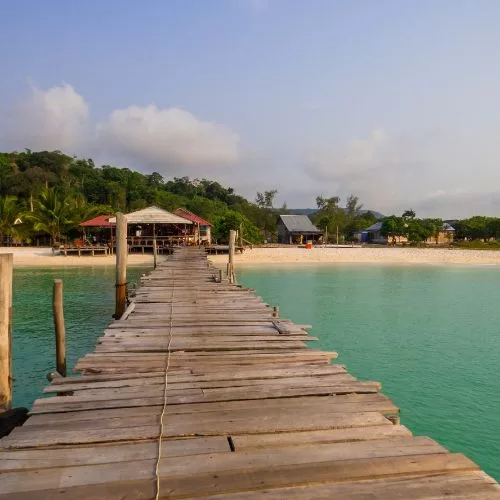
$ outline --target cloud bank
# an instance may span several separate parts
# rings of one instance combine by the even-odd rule
[[[157,165],[195,167],[200,165],[212,167],[234,165],[238,160],[238,147],[239,137],[228,127],[214,123],[200,121],[192,114],[179,108],[159,109],[153,105],[145,107],[131,106],[125,109],[113,111],[106,122],[100,123],[97,127],[98,142],[101,147],[119,155],[132,156],[136,158],[144,158],[148,163]]]
[[[71,85],[63,84],[62,86],[54,87],[44,91],[32,86],[29,93],[14,111],[12,120],[11,141],[17,148],[46,149],[51,150],[55,149],[69,151],[79,148],[86,139],[89,116],[89,107],[82,96],[77,93]]]
[[[369,175],[377,175],[377,172],[386,169],[396,166],[403,161],[403,154],[398,146],[383,129],[374,129],[367,138],[354,140],[343,146],[336,148],[314,150],[310,152],[306,163],[306,170],[311,177],[319,181],[327,181],[341,183]]]
[[[89,104],[71,85],[66,84],[45,90],[34,87],[14,111],[9,143],[13,149],[34,149],[61,150],[69,154],[76,154],[132,162],[137,169],[156,169],[170,174],[187,168],[190,175],[195,175],[204,169],[229,167],[238,163],[240,159],[238,135],[228,127],[212,122],[202,121],[190,112],[176,108],[160,109],[153,105],[143,107],[133,106],[112,111],[105,121],[95,124],[91,121]]]
[[[378,128],[371,131],[366,138],[353,140],[333,148],[316,148],[309,152],[305,159],[303,168],[307,176],[323,189],[328,189],[334,194],[338,194],[344,198],[351,193],[359,196],[367,208],[388,212],[403,210],[413,205],[417,199],[425,198],[429,189],[430,172],[433,166],[426,156],[422,143],[401,137],[393,137],[384,129]],[[432,191],[439,191],[440,187],[438,180]]]

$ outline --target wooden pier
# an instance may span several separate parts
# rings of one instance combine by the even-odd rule
[[[44,390],[53,396],[36,400],[27,423],[0,441],[0,499],[151,499],[155,498],[270,499],[350,498],[374,499],[453,498],[472,499],[500,499],[500,487],[463,454],[449,452],[430,438],[413,436],[399,421],[399,409],[379,391],[380,383],[355,379],[342,365],[329,363],[338,355],[310,348],[304,342],[313,340],[300,325],[278,320],[267,306],[250,291],[224,281],[218,284],[218,272],[209,266],[201,249],[180,249],[143,280],[132,305],[121,319],[110,324],[93,352],[80,359],[76,368],[83,376],[56,379]]]

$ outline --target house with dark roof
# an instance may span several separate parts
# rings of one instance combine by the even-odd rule
[[[361,243],[368,243],[387,244],[389,241],[387,237],[381,234],[383,222],[379,221],[362,231],[355,234]],[[441,245],[453,243],[455,229],[449,223],[444,222],[437,234],[425,240],[426,245],[427,244]],[[408,242],[408,238],[405,236],[397,236],[393,238],[392,237],[390,242],[394,244],[403,244]]]
[[[323,232],[316,227],[306,215],[279,215],[277,222],[277,226],[278,242],[286,244],[302,244],[309,240],[316,242],[322,236]]]

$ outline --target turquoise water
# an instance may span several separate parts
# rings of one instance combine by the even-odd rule
[[[14,406],[23,406],[30,407],[33,401],[41,395],[43,389],[48,383],[46,377],[47,373],[55,370],[55,346],[52,307],[52,285],[54,279],[63,279],[63,285],[68,375],[72,374],[72,369],[79,358],[93,349],[97,338],[102,335],[105,327],[111,322],[114,311],[114,267],[104,268],[79,268],[15,269],[13,287],[13,400]],[[128,268],[128,282],[133,283],[147,268]]]
[[[298,268],[287,267],[276,269],[239,268],[238,281],[254,289],[270,304],[279,304],[281,317],[313,325],[311,333],[321,339],[310,346],[339,352],[338,362],[346,365],[352,374],[364,379],[382,381],[384,391],[401,409],[401,422],[416,434],[431,436],[452,451],[465,453],[496,479],[500,479],[500,269],[495,267],[456,267],[434,266],[323,265]]]

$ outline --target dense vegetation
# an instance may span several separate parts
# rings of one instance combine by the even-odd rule
[[[419,244],[426,241],[427,239],[435,237],[441,230],[443,226],[443,220],[430,218],[424,219],[417,219],[414,210],[406,210],[401,217],[393,215],[383,219],[381,234],[386,237],[389,241],[394,243],[398,237],[402,237],[407,238],[408,242],[412,244]],[[449,244],[452,240],[452,233],[448,233],[449,237]]]
[[[489,247],[494,248],[498,247],[497,241],[500,240],[500,218],[480,216],[476,216],[466,219],[449,221],[455,230],[454,235],[454,245],[466,248],[485,248]],[[389,241],[393,241],[398,237],[406,237],[411,244],[418,244],[424,242],[429,238],[433,238],[440,230],[443,226],[443,219],[417,219],[414,210],[407,210],[400,216],[393,215],[383,219],[381,234],[387,237]]]
[[[275,215],[271,213],[273,194],[261,203],[252,203],[216,182],[205,179],[191,179],[184,177],[166,180],[157,172],[147,175],[124,168],[107,165],[97,167],[91,159],[76,159],[56,151],[0,153],[0,241],[22,241],[30,245],[38,235],[49,235],[54,242],[78,236],[78,224],[98,214],[112,214],[118,211],[128,212],[155,205],[170,211],[183,207],[214,223],[215,237],[224,238],[230,228],[238,229],[243,225],[244,238],[252,242],[261,242],[264,234],[259,229],[272,233],[275,228]]]
[[[251,202],[215,181],[184,177],[165,179],[159,173],[143,174],[127,168],[120,168],[108,165],[96,166],[92,160],[72,157],[56,151],[0,153],[0,244],[19,242],[34,245],[36,238],[45,237],[54,242],[81,236],[79,223],[100,214],[112,214],[118,211],[128,212],[155,205],[170,211],[183,207],[214,223],[213,235],[220,241],[224,241],[230,229],[243,229],[243,238],[249,242],[276,241],[276,221],[278,213],[288,213],[285,205],[279,209],[274,208],[275,189],[256,194],[255,202]],[[340,241],[351,240],[354,232],[365,229],[378,220],[374,214],[363,209],[357,197],[349,196],[345,201],[345,207],[340,207],[340,198],[317,196],[317,211],[309,216],[319,228],[328,232],[329,241],[335,241],[338,233]],[[420,242],[435,233],[442,223],[441,219],[417,219],[413,211],[408,211],[401,217],[391,216],[384,219],[383,231],[388,237],[405,234],[411,242]],[[473,217],[465,220],[452,222],[458,239],[490,241],[500,239],[500,218]]]
[[[339,238],[339,242],[348,241],[352,241],[354,232],[365,229],[378,220],[372,212],[362,210],[364,206],[359,203],[359,198],[351,195],[347,199],[345,203],[345,208],[340,206],[340,197],[334,197],[326,198],[322,196],[316,197],[317,211],[310,217],[316,226],[327,233],[329,241],[336,242],[337,234]]]

